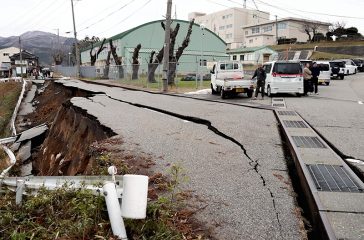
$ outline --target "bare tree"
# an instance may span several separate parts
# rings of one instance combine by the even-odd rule
[[[308,24],[307,22],[303,24],[302,27],[301,31],[307,34],[308,36],[308,42],[311,42],[312,40],[311,30],[311,26],[309,22]]]
[[[177,24],[175,28],[171,31],[170,35],[170,39],[169,60],[168,84],[170,84],[174,83],[174,81],[176,70],[177,64],[179,59],[182,55],[184,50],[188,45],[190,41],[190,36],[192,32],[192,28],[194,23],[194,19],[193,18],[190,22],[186,37],[185,38],[182,44],[178,49],[175,55],[174,53],[174,49],[176,38],[178,34],[180,28],[180,24]],[[148,81],[151,82],[155,82],[155,71],[160,63],[162,62],[164,53],[164,47],[162,47],[162,48],[159,52],[154,60],[153,59],[155,54],[154,50],[151,54],[148,66]],[[165,29],[165,26],[163,22],[161,24],[163,29]]]
[[[118,71],[118,78],[120,79],[124,78],[124,70],[122,64],[121,57],[119,58],[116,52],[116,47],[113,46],[112,39],[109,39],[110,49],[112,55],[117,69]]]
[[[132,68],[133,70],[132,77],[133,81],[134,79],[138,79],[138,73],[140,64],[139,61],[139,52],[141,48],[141,44],[138,44],[134,50],[132,60],[133,60],[132,63],[133,64]]]
[[[107,47],[104,47],[104,45],[106,41],[106,39],[104,38],[101,44],[101,45],[98,50],[95,54],[91,53],[93,52],[93,42],[91,43],[90,56],[91,62],[91,66],[94,66],[99,54]]]
[[[181,46],[177,49],[176,54],[177,55],[173,56],[174,61],[171,62],[169,66],[169,81],[168,83],[170,84],[174,82],[174,79],[176,75],[176,70],[177,64],[180,58],[183,54],[183,52],[188,46],[190,41],[190,37],[192,33],[192,28],[194,23],[194,19],[192,19],[189,24],[188,30],[185,38],[183,41]]]
[[[106,62],[104,70],[103,77],[104,79],[108,79],[109,73],[109,68],[111,55],[111,51],[109,49],[108,54],[106,60]]]

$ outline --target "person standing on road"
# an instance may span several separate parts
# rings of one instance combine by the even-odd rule
[[[309,81],[310,81],[312,77],[312,73],[310,69],[309,70],[310,64],[308,63],[307,62],[303,70],[304,87],[304,95],[307,96],[309,85]]]
[[[320,70],[316,62],[314,62],[312,68],[310,69],[312,73],[312,80],[314,87],[314,91],[317,96],[318,94],[318,77],[320,74]]]
[[[265,86],[266,74],[265,70],[263,68],[262,64],[259,64],[257,69],[256,69],[252,78],[253,80],[256,76],[257,80],[257,84],[254,98],[253,98],[254,100],[258,98],[257,97],[260,90],[261,94],[263,100],[264,98],[264,90]]]

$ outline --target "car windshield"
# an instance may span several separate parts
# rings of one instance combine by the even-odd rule
[[[239,69],[239,67],[237,63],[223,63],[225,64],[221,64],[220,67],[221,70],[228,70]]]
[[[318,66],[321,72],[322,71],[329,71],[330,67],[329,68],[329,64],[325,64],[321,63],[322,64],[318,64]]]
[[[340,67],[344,68],[345,66],[346,65],[342,62],[330,62],[330,66],[333,67]]]
[[[276,63],[274,66],[273,72],[280,74],[298,74],[302,73],[302,69],[300,64],[298,63]]]

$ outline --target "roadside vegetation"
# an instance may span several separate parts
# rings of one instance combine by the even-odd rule
[[[10,133],[9,123],[12,116],[13,111],[16,105],[19,95],[21,91],[21,84],[17,82],[9,82],[5,83],[1,83],[0,88],[0,138],[2,138],[10,136],[11,132]],[[0,147],[0,170],[4,169],[7,165],[6,161],[7,157],[6,153]]]
[[[1,83],[0,88],[0,137],[4,137],[10,135],[9,123],[14,109],[16,105],[19,95],[21,91],[21,84],[17,82],[8,82],[6,83]]]

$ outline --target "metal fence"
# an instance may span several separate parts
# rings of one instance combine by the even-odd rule
[[[82,78],[86,78],[100,80],[111,80],[125,85],[129,85],[151,89],[161,90],[163,85],[163,65],[158,63],[144,63],[136,65],[130,64],[102,66],[80,66],[80,74]],[[170,62],[169,65],[170,69],[169,79],[171,79],[170,83],[176,88],[186,86],[186,85],[190,88],[202,88],[205,84],[205,88],[210,79],[210,70],[196,62],[178,62],[180,63]],[[76,67],[72,66],[73,67],[56,66],[54,69],[55,72],[65,77],[77,77],[77,72]]]

